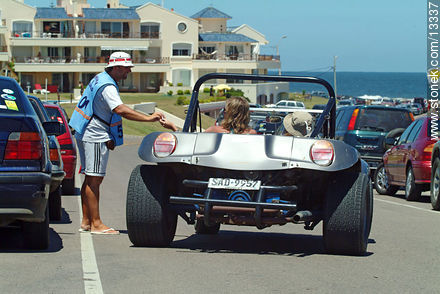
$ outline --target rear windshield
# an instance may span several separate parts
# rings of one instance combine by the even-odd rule
[[[15,82],[8,80],[0,80],[0,113],[5,113],[21,115],[25,112],[22,105],[22,100],[23,98],[20,90]]]
[[[63,121],[61,113],[60,113],[58,108],[49,107],[45,107],[49,117],[51,121],[56,121],[63,125],[61,134],[65,133],[66,132],[66,128]]]
[[[355,129],[358,130],[367,130],[384,132],[388,132],[396,128],[405,128],[410,125],[412,121],[409,112],[396,110],[386,109],[364,108],[359,110],[358,118],[356,122]]]

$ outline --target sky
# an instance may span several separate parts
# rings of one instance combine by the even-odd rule
[[[188,17],[205,8],[211,6],[231,16],[227,26],[248,25],[262,33],[269,42],[261,53],[276,54],[276,45],[279,49],[283,71],[327,71],[336,62],[336,71],[369,72],[426,72],[426,1],[414,0],[267,0],[120,0],[120,3],[129,6],[140,5],[150,2],[161,5],[178,13]],[[27,5],[42,7],[49,7],[51,3],[56,4],[56,0],[24,0]],[[92,7],[106,7],[107,0],[88,0]]]

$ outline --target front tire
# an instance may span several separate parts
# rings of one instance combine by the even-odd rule
[[[167,193],[167,188],[173,186],[170,180],[170,174],[167,168],[161,166],[145,165],[138,165],[132,172],[128,184],[126,208],[126,218],[128,234],[130,240],[134,246],[168,246],[174,238],[177,224],[177,215],[168,208],[169,196]]]
[[[384,195],[388,195],[392,196],[395,195],[399,188],[398,186],[393,185],[389,185],[388,181],[388,177],[384,166],[384,162],[380,163],[376,170],[374,174],[374,185],[375,189],[379,194]]]
[[[431,175],[432,175],[431,182],[430,197],[432,206],[434,210],[440,210],[440,159],[436,158],[433,164]]]
[[[361,173],[339,173],[330,181],[325,201],[325,212],[323,224],[323,234],[325,247],[328,252],[334,254],[363,255],[366,251],[368,243],[368,238],[371,228],[373,213],[373,207],[372,188],[371,181],[368,175]]]
[[[407,201],[418,201],[421,196],[421,187],[415,183],[415,180],[413,170],[411,166],[409,166],[407,170],[406,184],[405,187],[405,197]]]

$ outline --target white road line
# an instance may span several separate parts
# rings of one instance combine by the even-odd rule
[[[80,233],[81,252],[83,275],[84,285],[86,294],[99,294],[103,293],[103,291],[98,268],[93,244],[92,235],[89,233]],[[80,224],[82,219],[82,214],[81,197],[78,197],[79,212],[80,218]]]
[[[422,208],[410,205],[404,204],[399,203],[387,200],[376,198],[373,199],[376,201],[378,201],[387,203],[392,204],[409,208],[412,208],[420,210],[427,212],[429,212],[433,213],[440,214],[440,211],[431,210],[431,209]]]

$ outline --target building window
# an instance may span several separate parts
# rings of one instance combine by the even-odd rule
[[[184,33],[187,31],[187,27],[186,23],[182,22],[181,22],[179,23],[178,23],[177,27],[179,32]]]
[[[177,43],[173,44],[173,56],[191,56],[191,44],[185,43]]]
[[[101,25],[101,33],[106,35],[107,36],[117,38],[123,37],[121,36],[128,37],[129,35],[129,26],[128,22],[102,22]]]
[[[26,36],[30,37],[32,33],[32,26],[33,26],[32,22],[26,21],[14,21],[13,24],[13,36],[17,37]],[[29,34],[29,36],[27,35],[24,34]]]
[[[141,26],[141,36],[142,38],[155,39],[159,39],[160,25],[161,24],[148,22],[146,23],[142,23]]]

